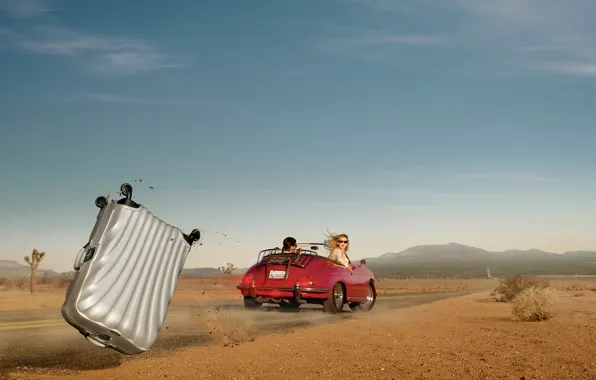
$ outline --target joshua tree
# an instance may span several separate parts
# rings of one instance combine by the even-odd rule
[[[34,280],[36,271],[39,266],[40,262],[42,261],[45,256],[45,252],[41,252],[36,249],[33,249],[32,255],[31,259],[29,256],[25,256],[24,259],[30,266],[31,268],[31,279],[30,277],[31,284],[30,282],[31,293],[35,292],[34,291]]]

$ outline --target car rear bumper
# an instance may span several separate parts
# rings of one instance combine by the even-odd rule
[[[304,299],[327,299],[330,291],[329,288],[306,286],[301,286],[297,284],[293,286],[289,285],[269,286],[256,286],[253,284],[240,284],[236,286],[241,292],[243,296],[259,297],[275,299],[293,299],[297,301]]]

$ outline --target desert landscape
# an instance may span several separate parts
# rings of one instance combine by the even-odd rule
[[[496,278],[378,278],[378,302],[370,313],[352,313],[347,306],[341,315],[328,315],[316,306],[301,307],[297,312],[281,312],[275,304],[257,311],[244,310],[239,292],[234,287],[240,279],[238,275],[200,277],[184,276],[180,280],[164,326],[151,350],[141,355],[129,356],[93,346],[61,319],[60,311],[69,277],[42,277],[36,279],[35,292],[31,294],[26,278],[2,278],[0,295],[0,379],[132,379],[151,378],[188,379],[325,379],[330,378],[359,379],[363,377],[378,379],[596,379],[596,276],[532,276]]]
[[[0,0],[0,80],[2,91],[0,115],[0,380],[151,380],[155,379],[256,380],[487,380],[596,380],[596,127],[596,52],[596,0],[368,0],[164,1]]]

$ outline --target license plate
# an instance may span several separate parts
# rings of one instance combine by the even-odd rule
[[[286,272],[282,270],[271,270],[269,273],[269,279],[283,279],[285,276]]]

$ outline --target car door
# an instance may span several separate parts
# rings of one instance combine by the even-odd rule
[[[368,282],[369,278],[368,277],[361,266],[362,265],[357,265],[351,264],[352,268],[353,275],[351,276],[354,283],[354,287],[357,293],[357,297],[362,298],[366,298],[368,294]]]
[[[352,270],[351,274],[346,268],[346,283],[349,283],[349,289],[348,291],[349,297],[360,298],[366,297],[364,286],[363,288],[364,277],[359,267],[350,262],[350,267]]]

